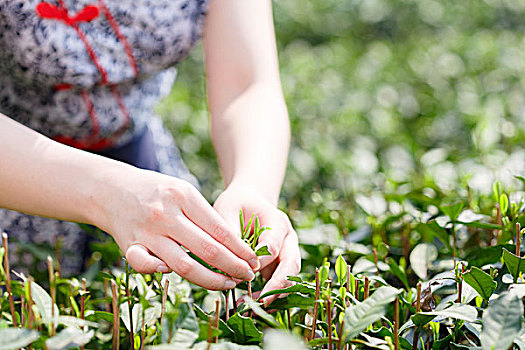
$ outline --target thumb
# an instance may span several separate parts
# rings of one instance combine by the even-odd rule
[[[159,272],[166,273],[171,271],[164,262],[150,253],[143,245],[137,243],[130,246],[127,250],[125,255],[128,262],[133,269],[140,273],[150,273]]]

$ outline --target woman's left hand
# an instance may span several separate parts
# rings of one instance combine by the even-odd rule
[[[263,232],[259,238],[258,246],[266,245],[271,255],[260,257],[262,277],[268,281],[262,291],[261,295],[272,290],[285,288],[293,284],[286,277],[298,274],[301,267],[301,259],[297,235],[293,228],[287,215],[280,210],[260,193],[249,187],[231,184],[216,200],[214,207],[225,220],[240,233],[239,210],[243,210],[245,222],[254,214],[258,217],[262,226],[272,228]],[[279,295],[272,295],[262,300],[266,306],[275,300]]]

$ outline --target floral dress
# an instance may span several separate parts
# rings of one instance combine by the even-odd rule
[[[183,164],[173,139],[153,110],[158,101],[168,94],[176,76],[175,65],[183,59],[200,38],[207,7],[207,0],[140,0],[126,1],[104,0],[0,0],[0,112],[11,118],[59,142],[92,152],[112,156],[113,151],[132,147],[147,134],[155,159],[155,170],[196,183],[195,179]],[[8,232],[14,253],[10,257],[13,265],[22,267],[31,264],[35,254],[27,249],[43,243],[54,245],[60,242],[63,257],[62,270],[64,274],[78,272],[83,266],[87,242],[87,237],[77,224],[26,215],[0,208],[0,231]],[[134,159],[125,160],[133,164]]]

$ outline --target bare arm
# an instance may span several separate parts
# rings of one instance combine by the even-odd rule
[[[297,236],[285,214],[277,209],[277,202],[285,171],[290,139],[289,121],[280,82],[270,0],[212,0],[205,28],[205,57],[207,76],[208,96],[211,114],[211,134],[227,189],[219,197],[213,207],[233,226],[238,226],[238,213],[240,207],[248,217],[254,212],[264,225],[273,229],[265,232],[259,237],[259,244],[267,246],[272,254],[261,258],[263,277],[269,280],[262,292],[285,287],[291,283],[285,277],[299,273],[300,259]],[[277,296],[266,299],[265,304],[271,303]]]
[[[47,217],[96,225],[113,236],[126,256],[131,266],[140,272],[150,273],[155,271],[168,272],[170,268],[187,279],[209,289],[231,289],[235,284],[231,278],[211,271],[196,262],[182,249],[182,245],[210,264],[239,279],[252,279],[254,275],[250,266],[257,267],[256,256],[245,243],[241,241],[223,219],[189,183],[172,177],[144,170],[57,143],[0,114],[0,206],[23,212]]]
[[[211,115],[211,133],[226,184],[235,182],[255,188],[276,205],[285,171],[289,144],[289,121],[280,83],[271,9],[271,2],[267,0],[214,0],[211,4],[205,32],[205,46],[208,92]]]

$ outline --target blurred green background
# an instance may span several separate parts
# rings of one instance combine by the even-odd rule
[[[490,193],[493,180],[498,179],[508,188],[519,188],[514,174],[525,175],[525,152],[522,141],[525,131],[525,0],[287,0],[274,3],[275,26],[279,49],[282,82],[292,124],[293,139],[288,169],[282,193],[281,207],[289,209],[296,226],[305,226],[325,222],[341,221],[345,230],[360,226],[364,219],[364,211],[376,216],[389,209],[385,194],[405,194],[416,188],[427,188],[427,192],[438,191],[445,197],[467,196],[469,192]],[[180,67],[178,79],[170,96],[158,106],[158,110],[174,134],[188,166],[201,182],[203,194],[212,202],[223,187],[209,135],[202,50],[199,46]]]

